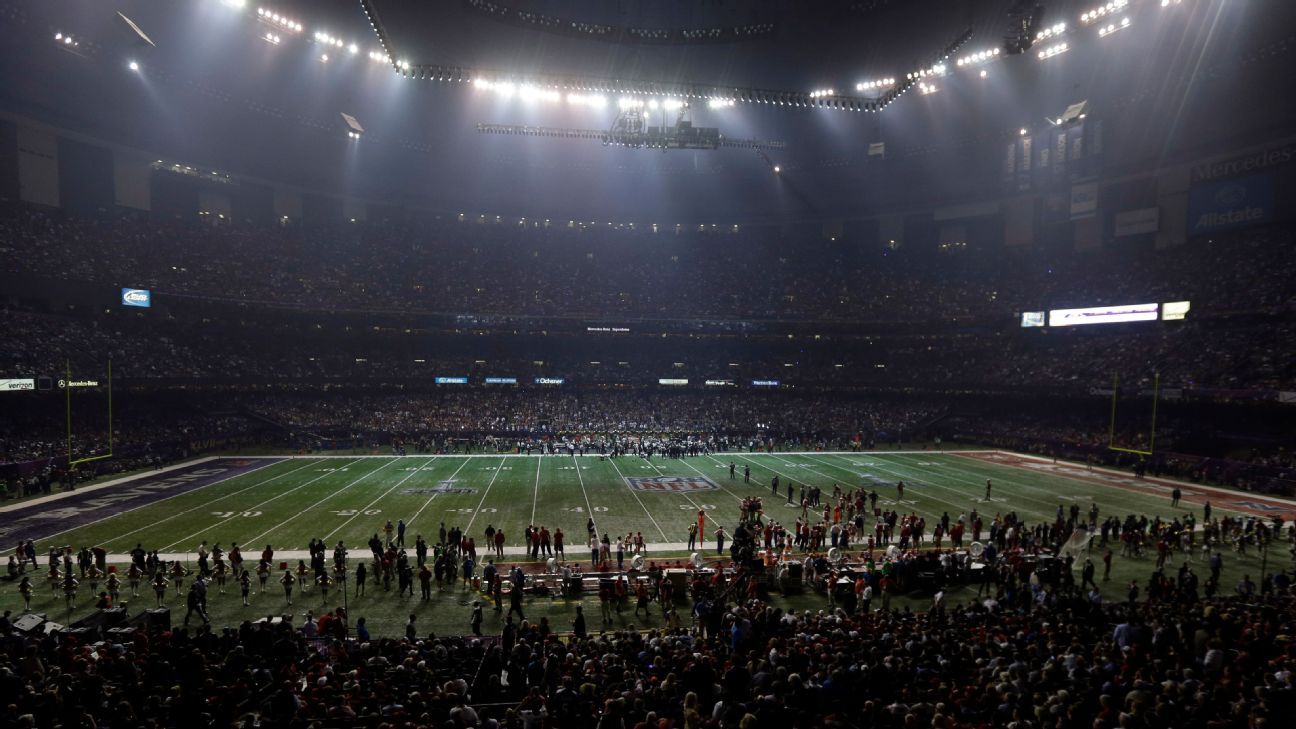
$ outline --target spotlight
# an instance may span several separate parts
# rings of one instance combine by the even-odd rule
[[[1024,136],[1028,134],[1028,130],[1025,128],[1021,128],[1019,131],[1019,136]]]
[[[781,166],[777,165],[773,165],[773,171],[776,175],[777,174],[781,172]]]
[[[128,63],[128,68],[132,71],[139,71],[139,64],[133,60]]]
[[[359,50],[358,46],[354,42],[348,46],[348,50],[352,55],[357,54]]]
[[[982,78],[986,78],[988,74],[986,70],[981,70],[980,73],[980,77]]]
[[[326,54],[321,54],[320,59],[321,62],[326,63],[328,62],[329,58],[330,57]]]

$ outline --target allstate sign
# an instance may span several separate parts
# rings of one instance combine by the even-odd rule
[[[121,302],[123,306],[146,308],[151,307],[151,292],[145,289],[121,288]]]
[[[1257,175],[1199,185],[1190,190],[1188,202],[1188,230],[1190,234],[1205,234],[1253,225],[1270,221],[1274,216],[1274,178],[1270,175]]]

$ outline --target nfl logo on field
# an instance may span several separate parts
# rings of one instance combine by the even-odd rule
[[[716,483],[703,476],[658,476],[656,477],[625,477],[628,484],[633,490],[673,492],[706,491],[719,489]]]

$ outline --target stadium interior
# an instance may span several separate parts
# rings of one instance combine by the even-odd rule
[[[440,727],[1032,729],[1265,729],[1296,708],[1296,96],[1282,92],[1296,60],[1296,3],[1231,0],[357,0],[0,0],[0,546],[9,565],[0,579],[0,727]]]

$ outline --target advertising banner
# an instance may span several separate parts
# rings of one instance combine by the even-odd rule
[[[1269,222],[1274,218],[1274,177],[1268,174],[1221,180],[1193,186],[1189,191],[1187,228],[1190,235],[1199,235],[1234,229]]]
[[[1159,228],[1159,219],[1160,211],[1159,207],[1150,207],[1117,213],[1114,218],[1113,237],[1125,237],[1158,232]]]

